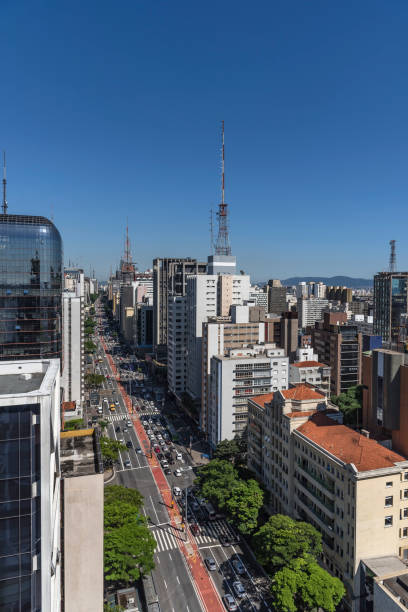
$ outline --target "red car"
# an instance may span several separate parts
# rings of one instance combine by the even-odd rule
[[[161,451],[160,447],[159,446],[155,446],[154,449],[154,450],[156,453],[160,453]]]

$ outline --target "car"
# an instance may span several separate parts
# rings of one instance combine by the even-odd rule
[[[124,467],[127,468],[131,468],[132,466],[130,460],[125,460],[124,463]]]
[[[229,537],[223,534],[222,533],[219,537],[220,544],[225,547],[227,547],[231,546],[231,541]]]
[[[159,440],[159,444],[163,447],[166,445],[164,440],[160,439],[162,440]]]
[[[240,598],[246,595],[246,591],[244,587],[240,581],[234,581],[232,587],[233,585],[234,594],[235,592],[236,597]]]
[[[127,441],[126,444],[127,448],[132,448],[133,446],[132,442],[131,441]]]
[[[180,496],[182,493],[181,489],[179,487],[175,486],[174,488],[173,486],[173,494],[176,496]]]
[[[226,609],[230,612],[234,612],[239,609],[234,599],[231,594],[227,594],[223,597],[223,601]]]
[[[116,432],[120,432],[120,426],[117,426],[115,429]]]
[[[132,421],[128,420],[127,419],[127,423],[126,423],[128,427],[132,427]]]
[[[162,446],[162,451],[163,453],[167,453],[168,449],[169,450],[167,446],[165,445]]]
[[[166,461],[167,464],[167,462],[164,458],[163,454],[159,452],[158,454],[157,452],[157,459],[160,461]]]
[[[177,452],[176,455],[176,460],[180,460],[181,462],[182,458],[182,454],[179,452]]]
[[[232,563],[235,571],[238,575],[242,575],[246,573],[245,567],[244,566],[240,559],[234,559]]]
[[[161,452],[161,450],[159,446],[155,446],[154,449],[155,453],[157,454]]]
[[[183,476],[182,475],[181,471],[179,470],[181,469],[177,469],[175,470],[174,471],[174,476],[179,477]]]
[[[125,443],[124,439],[122,438],[118,438],[118,440],[117,440],[119,443],[124,445]]]
[[[193,500],[191,503],[191,508],[192,506],[193,511],[197,512],[200,508],[200,507],[197,501]]]
[[[142,451],[140,447],[135,447],[135,451],[140,454],[142,453]]]
[[[204,559],[205,563],[209,571],[215,571],[217,568],[216,564],[213,558],[208,558],[210,557]]]
[[[172,473],[172,472],[171,468],[166,468],[165,467],[164,472],[167,475],[171,475]]]
[[[126,427],[124,427],[122,431],[124,432],[122,433],[127,433],[128,432],[128,428]]]
[[[115,400],[115,405],[118,406],[119,406],[119,401],[117,400]]]

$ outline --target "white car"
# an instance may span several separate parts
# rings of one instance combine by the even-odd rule
[[[181,471],[179,470],[181,469],[176,469],[174,472],[174,476],[179,477],[183,476],[182,475]]]
[[[181,489],[178,487],[176,485],[173,489],[173,494],[176,496],[180,496],[182,493]]]

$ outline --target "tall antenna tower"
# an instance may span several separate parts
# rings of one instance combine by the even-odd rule
[[[6,183],[7,185],[6,176],[6,154],[4,150],[3,155],[3,197],[2,208],[3,214],[7,214],[8,206],[6,196]]]
[[[218,234],[215,246],[215,254],[222,256],[231,256],[231,248],[229,243],[228,224],[228,206],[225,200],[225,157],[224,134],[224,121],[222,121],[222,175],[221,190],[222,194],[221,202],[219,205],[217,214],[218,222]]]
[[[210,252],[212,255],[214,248],[214,238],[213,219],[213,210],[211,207],[210,212],[209,222],[210,228]]]
[[[130,244],[128,232],[128,221],[127,223],[126,230],[125,249],[125,261],[128,266],[130,264],[132,259],[131,254]]]
[[[396,241],[394,240],[390,240],[389,245],[390,243],[390,251],[389,268],[389,272],[394,273],[396,270],[396,248],[395,250]]]

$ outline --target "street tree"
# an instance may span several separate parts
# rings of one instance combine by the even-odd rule
[[[230,440],[226,439],[219,442],[216,447],[213,454],[214,459],[226,460],[230,461],[234,459],[239,452],[238,444],[236,439]]]
[[[110,465],[118,459],[120,451],[126,451],[127,447],[123,444],[106,436],[100,436],[100,443],[101,453],[105,463]]]
[[[332,576],[319,565],[310,555],[293,560],[288,566],[284,567],[274,574],[271,589],[273,596],[275,609],[280,612],[304,612],[319,609],[329,612],[335,612],[337,606],[345,594],[344,584],[337,578]]]
[[[253,536],[254,550],[258,560],[265,569],[267,573],[271,575],[283,568],[288,566],[290,562],[297,558],[311,555],[315,559],[322,551],[321,535],[313,526],[308,523],[295,520],[285,515],[278,514],[270,517],[266,523]]]
[[[97,388],[101,387],[102,383],[104,382],[105,378],[103,375],[99,374],[95,374],[91,373],[93,374],[86,374],[84,378],[85,384],[87,387],[92,388]]]
[[[87,339],[84,343],[84,348],[85,352],[89,354],[94,353],[97,347],[96,346],[91,340]]]
[[[125,487],[118,485],[109,485],[105,487],[104,496],[105,504],[115,503],[120,501],[128,503],[134,506],[138,513],[140,512],[143,502],[143,497],[138,490]]]
[[[263,503],[263,492],[256,480],[251,479],[247,481],[238,480],[233,487],[230,494],[225,503],[225,508],[236,526],[242,533],[246,534],[250,533],[257,527],[258,515]]]
[[[238,476],[237,471],[229,461],[214,459],[200,469],[198,475],[198,485],[204,497],[212,501],[221,509],[225,509],[225,504],[233,489],[237,482]]]

